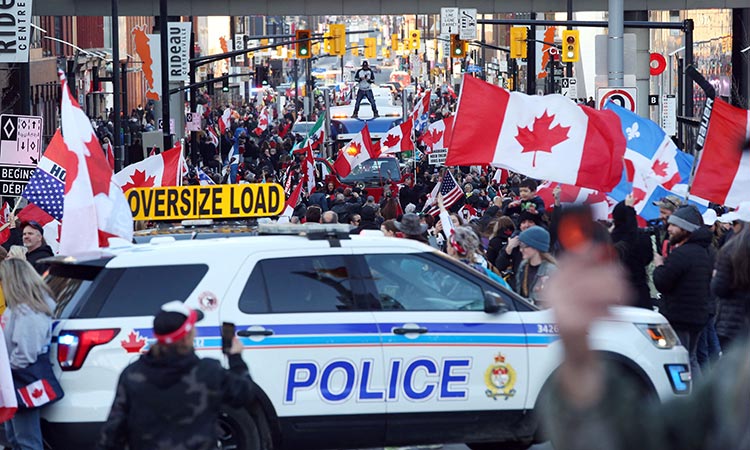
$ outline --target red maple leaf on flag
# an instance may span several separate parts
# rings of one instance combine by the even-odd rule
[[[123,191],[125,192],[132,188],[141,187],[154,187],[155,180],[155,176],[146,177],[146,171],[143,171],[136,169],[134,173],[130,177],[130,181],[123,186]]]
[[[394,147],[401,142],[401,138],[395,135],[389,134],[386,138],[383,144],[386,148],[390,148]]]
[[[121,340],[121,346],[125,349],[127,353],[139,353],[142,348],[146,345],[146,339],[140,335],[137,331],[134,330],[129,333],[127,340]]]
[[[635,204],[639,203],[642,201],[646,198],[646,191],[634,187],[633,192],[632,194],[635,201],[634,205]]]
[[[42,390],[38,388],[34,390],[33,390],[31,394],[31,396],[38,399],[39,398],[43,395],[43,390]]]
[[[360,143],[356,142],[352,142],[346,151],[349,156],[354,157],[360,154],[362,149],[362,145]]]
[[[536,156],[538,151],[552,153],[552,147],[568,139],[568,132],[571,127],[563,127],[559,124],[551,128],[549,128],[556,115],[548,115],[546,110],[541,117],[535,118],[532,131],[529,127],[518,127],[518,133],[515,139],[523,146],[521,153],[534,152],[532,166],[535,167]]]
[[[652,168],[655,174],[661,177],[665,177],[667,174],[666,170],[669,166],[668,162],[663,162],[659,160],[656,160],[653,165]]]
[[[423,143],[427,146],[431,147],[438,142],[439,142],[443,135],[443,131],[434,130],[430,130],[424,134],[422,138]]]

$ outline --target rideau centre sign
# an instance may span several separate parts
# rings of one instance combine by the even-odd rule
[[[30,36],[32,15],[32,0],[0,0],[0,63],[28,63],[29,59]]]

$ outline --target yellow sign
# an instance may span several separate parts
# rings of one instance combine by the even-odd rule
[[[276,183],[257,183],[253,184],[245,184],[144,188],[135,188],[127,191],[126,195],[134,220],[172,220],[195,219],[240,218],[275,216],[281,214],[285,206],[285,194],[282,186]]]

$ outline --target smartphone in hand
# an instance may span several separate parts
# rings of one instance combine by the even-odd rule
[[[222,352],[228,355],[232,346],[232,343],[236,333],[236,328],[234,323],[227,322],[223,322],[221,330],[222,344]]]

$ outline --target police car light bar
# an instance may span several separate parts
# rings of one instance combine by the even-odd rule
[[[292,235],[305,236],[311,240],[334,238],[341,239],[350,239],[349,231],[353,228],[346,224],[258,224],[258,235]]]

